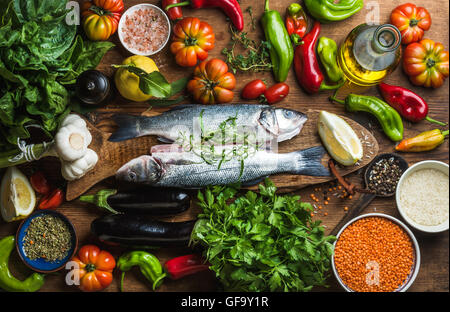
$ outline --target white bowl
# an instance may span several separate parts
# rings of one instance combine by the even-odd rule
[[[378,213],[369,213],[367,214],[361,215],[351,220],[343,226],[337,235],[337,239],[334,243],[334,247],[335,247],[343,231],[350,225],[356,221],[363,218],[372,217],[379,217],[388,219],[400,226],[408,235],[414,247],[414,259],[413,264],[410,275],[408,277],[406,282],[394,292],[404,292],[412,285],[416,278],[419,272],[421,260],[420,251],[418,243],[414,235],[410,229],[403,223],[397,219],[389,215]],[[332,260],[332,269],[335,277],[338,281],[342,288],[348,292],[355,292],[344,284],[337,271],[334,260],[334,254]]]
[[[120,41],[125,49],[131,53],[135,55],[149,56],[157,53],[161,51],[167,44],[169,40],[171,32],[171,24],[169,19],[166,13],[162,9],[155,5],[146,3],[141,3],[143,4],[138,4],[131,7],[124,12],[119,22],[118,29],[118,36]],[[167,37],[163,45],[157,50],[150,53],[144,53],[127,46],[123,41],[122,32],[123,25],[125,21],[126,16],[132,13],[138,9],[144,8],[149,7],[153,8],[161,13],[164,17],[166,21],[168,26],[168,30]]]
[[[443,162],[431,160],[427,160],[415,164],[405,171],[401,177],[398,184],[396,192],[396,202],[398,210],[403,219],[412,227],[420,231],[428,233],[437,233],[445,231],[449,229],[449,218],[445,222],[441,224],[433,226],[428,226],[419,224],[410,218],[406,213],[401,205],[400,200],[400,189],[401,191],[403,181],[412,173],[422,169],[434,169],[438,170],[449,176],[449,165]],[[424,180],[424,186],[426,186],[426,182]]]

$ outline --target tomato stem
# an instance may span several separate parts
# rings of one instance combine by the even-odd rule
[[[192,46],[196,45],[198,40],[196,39],[198,38],[192,38],[194,37],[187,36],[187,38],[185,40],[185,45],[188,46]]]
[[[428,58],[426,62],[426,66],[429,68],[431,68],[435,66],[436,62],[434,59],[430,58]]]
[[[409,23],[410,27],[414,27],[418,25],[419,21],[420,20],[415,19],[411,19]]]
[[[112,15],[112,13],[110,11],[100,7],[93,5],[88,9],[99,15],[100,16],[108,15]]]
[[[95,270],[96,268],[94,264],[87,264],[85,268],[85,269],[87,272],[91,272]]]

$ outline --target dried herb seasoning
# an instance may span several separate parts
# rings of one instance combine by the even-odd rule
[[[31,221],[24,238],[24,251],[28,258],[32,260],[43,258],[47,261],[51,262],[64,259],[67,255],[72,246],[71,239],[71,233],[69,228],[65,222],[59,218],[52,215],[45,215],[36,217]]]

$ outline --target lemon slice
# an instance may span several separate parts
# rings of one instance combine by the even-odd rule
[[[344,166],[350,166],[354,164],[363,157],[363,148],[359,138],[349,124],[342,118],[334,114],[325,111],[321,111],[319,117],[318,131],[324,145],[331,157]]]
[[[19,170],[15,167],[9,167],[2,179],[0,194],[0,208],[3,219],[7,222],[23,219],[24,218],[31,214],[35,207],[36,203],[36,198],[35,193],[27,177]]]

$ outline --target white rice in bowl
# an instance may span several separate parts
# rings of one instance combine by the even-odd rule
[[[399,195],[402,211],[411,219],[418,224],[426,226],[433,226],[440,225],[449,219],[449,176],[441,171],[434,169],[420,169],[407,176],[402,183]]]

